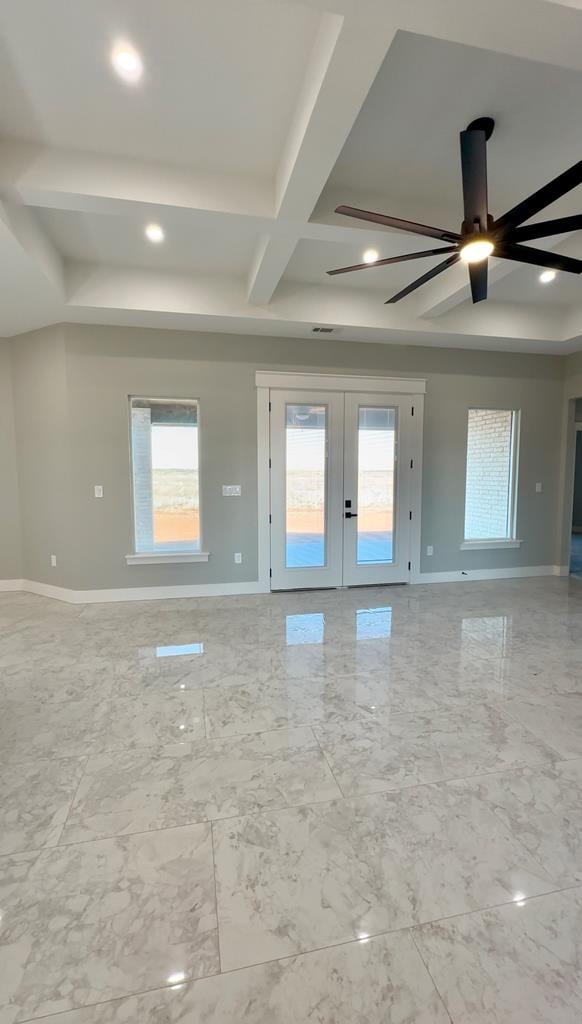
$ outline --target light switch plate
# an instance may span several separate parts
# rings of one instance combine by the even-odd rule
[[[537,493],[541,493],[543,488],[542,489],[542,484],[541,482],[537,482],[536,485],[536,491]]]
[[[104,493],[102,485],[95,485],[94,488],[94,494],[95,498],[103,498],[103,493]]]
[[[433,556],[434,550],[432,545],[429,545],[428,544],[426,554],[427,552],[427,556]]]
[[[242,563],[242,553],[238,552],[234,554],[234,561],[237,565]]]
[[[222,496],[241,496],[241,485],[222,485]]]

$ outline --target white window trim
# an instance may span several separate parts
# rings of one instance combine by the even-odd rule
[[[519,548],[524,541],[520,539],[504,538],[498,539],[488,539],[463,541],[460,546],[460,550],[470,550],[505,549]]]
[[[510,411],[513,417],[512,428],[509,497],[510,504],[509,515],[509,527],[510,535],[506,538],[488,540],[482,539],[464,539],[460,546],[460,550],[470,550],[504,548],[519,548],[524,541],[516,538],[517,526],[517,509],[520,445],[521,417],[521,410],[499,408],[492,411]],[[467,411],[467,424],[469,409],[489,409],[489,407],[471,406]],[[465,454],[465,487],[466,485],[467,448]],[[466,503],[466,488],[463,515],[465,518]]]
[[[202,551],[190,552],[185,551],[177,552],[166,551],[168,552],[152,552],[136,553],[126,554],[125,559],[127,565],[154,564],[174,564],[185,563],[208,562],[211,553]]]

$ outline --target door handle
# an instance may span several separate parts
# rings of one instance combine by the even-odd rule
[[[354,513],[350,511],[346,511],[345,514],[345,518],[348,519],[353,518],[357,518],[357,513]]]

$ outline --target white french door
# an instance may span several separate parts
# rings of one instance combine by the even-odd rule
[[[350,392],[277,390],[271,392],[270,413],[271,588],[275,590],[314,588],[405,582],[409,579],[412,479],[416,438],[413,420],[413,396]]]

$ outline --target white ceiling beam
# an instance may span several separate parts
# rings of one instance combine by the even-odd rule
[[[41,227],[33,212],[25,206],[6,200],[0,203],[0,217],[6,229],[12,234],[14,241],[18,244],[29,261],[44,278],[60,297],[64,297],[64,271],[62,257]]]
[[[563,339],[554,317],[550,321],[538,311],[529,312],[510,307],[502,311],[493,307],[479,311],[479,317],[472,317],[469,331],[465,324],[452,330],[447,320],[422,321],[409,306],[386,307],[374,293],[351,290],[343,292],[328,286],[317,287],[289,282],[282,284],[272,302],[249,310],[243,283],[237,279],[217,278],[213,275],[161,274],[155,271],[115,269],[90,265],[73,265],[67,271],[68,297],[65,319],[89,316],[98,323],[98,315],[113,311],[137,317],[153,314],[157,322],[175,325],[178,318],[184,327],[198,328],[201,318],[206,325],[215,318],[216,326],[212,329],[238,331],[244,322],[270,324],[277,334],[282,324],[292,325],[303,334],[310,333],[313,324],[339,326],[343,338],[348,332],[356,339],[364,332],[371,340],[419,343],[419,339],[433,339],[434,344],[450,344],[468,335],[494,345],[533,349],[549,342],[558,343]]]
[[[193,170],[148,162],[109,157],[6,139],[0,141],[0,189],[5,195],[17,197],[27,205],[83,212],[109,214],[127,214],[128,207],[172,207],[183,210],[198,210],[249,217],[272,218],[274,214],[274,197],[271,183],[218,174],[202,175]]]
[[[2,269],[0,276],[0,306],[2,317],[0,333],[5,337],[59,321],[64,299],[64,272],[60,256],[43,233],[30,210],[12,203],[0,202],[0,265]]]
[[[270,301],[338,157],[397,30],[396,22],[378,28],[357,14],[345,17],[324,12],[310,56],[304,81],[276,177],[275,194],[277,222],[298,225],[293,245],[290,233],[286,242],[270,240],[262,242],[257,252],[250,278],[248,295],[249,303],[260,304]]]

